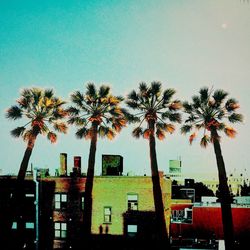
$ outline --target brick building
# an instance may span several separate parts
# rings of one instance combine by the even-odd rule
[[[93,193],[92,226],[91,230],[93,235],[105,234],[123,237],[140,237],[144,238],[154,236],[154,207],[151,176],[97,176],[94,178]],[[47,177],[41,177],[38,179],[39,185],[39,236],[41,249],[62,249],[70,246],[76,242],[81,242],[85,183],[86,179],[84,176],[72,175],[73,176]],[[18,238],[18,229],[19,223],[25,224],[25,246],[34,245],[36,223],[35,216],[35,184],[31,177],[27,177],[25,184],[25,200],[20,207],[19,212],[20,217],[16,218],[12,226],[12,238]],[[13,191],[16,178],[2,176],[0,179],[0,205],[0,222],[7,210],[7,201]],[[171,181],[161,175],[160,178],[162,189],[167,229],[169,232],[170,220],[171,188]]]

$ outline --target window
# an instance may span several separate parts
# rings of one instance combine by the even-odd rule
[[[56,194],[55,195],[55,209],[65,209],[67,206],[67,194],[62,193],[58,193]]]
[[[28,229],[34,229],[34,223],[32,222],[26,222],[25,224],[25,228]]]
[[[55,234],[55,238],[66,238],[67,232],[67,224],[64,222],[55,222],[54,225]]]
[[[111,223],[111,207],[104,207],[104,223]]]
[[[184,210],[172,210],[172,212],[171,221],[175,222],[179,221],[183,221],[184,214]]]
[[[137,225],[127,225],[127,230],[128,236],[132,237],[136,236],[137,232]]]
[[[188,208],[185,208],[184,212],[184,216],[185,222],[190,223],[192,223],[192,209]]]
[[[172,210],[171,218],[171,222],[175,222],[188,223],[192,223],[192,208],[186,208],[183,210]]]
[[[25,196],[28,197],[35,197],[35,194],[31,193],[26,193]]]
[[[12,227],[12,229],[17,229],[17,222],[13,222]]]
[[[84,197],[85,199],[84,195],[86,194],[82,193],[81,200],[81,208],[83,211],[84,207]]]
[[[136,194],[128,194],[127,196],[128,206],[128,210],[138,210],[138,195]]]

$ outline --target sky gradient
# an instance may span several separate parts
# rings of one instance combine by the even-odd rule
[[[249,128],[250,108],[250,5],[248,1],[234,0],[213,0],[209,1],[189,0],[168,1],[164,0],[133,0],[120,1],[116,0],[90,1],[35,1],[1,0],[0,5],[0,122],[1,129],[0,140],[0,168],[3,174],[17,174],[26,146],[22,140],[11,138],[9,131],[21,124],[17,121],[8,121],[5,117],[5,110],[16,102],[21,88],[35,86],[53,88],[57,95],[68,101],[70,93],[76,90],[85,91],[86,82],[111,85],[113,95],[125,95],[133,89],[137,89],[140,82],[162,81],[163,88],[175,88],[177,92],[175,97],[181,100],[188,100],[204,86],[225,90],[240,102],[241,107],[239,111],[244,115],[244,123],[235,126],[238,132],[235,140],[223,137],[221,146],[228,174],[236,169],[239,173],[246,171],[250,172],[249,164],[250,160],[250,133]],[[157,152],[159,169],[167,173],[170,159],[182,159],[183,172],[200,174],[217,173],[216,163],[212,145],[205,150],[199,147],[199,141],[194,141],[193,146],[189,146],[188,137],[180,134],[179,125],[175,132],[163,141],[157,141]],[[121,154],[124,158],[124,174],[131,171],[137,174],[150,173],[148,141],[143,139],[135,140],[131,135],[132,126],[128,126],[112,141],[100,139],[97,146],[96,165],[96,175],[101,174],[101,154]],[[74,136],[75,128],[71,127],[67,135],[59,135],[57,145],[52,145],[44,136],[39,136],[32,154],[30,163],[39,168],[49,168],[52,175],[59,166],[59,152],[67,152],[69,171],[73,166],[73,157],[78,155],[82,157],[82,169],[86,173],[89,148],[89,141],[79,140]]]

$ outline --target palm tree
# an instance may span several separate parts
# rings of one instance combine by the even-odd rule
[[[14,105],[7,110],[6,116],[8,119],[15,120],[23,118],[26,118],[27,123],[12,130],[11,135],[16,138],[22,137],[25,142],[27,142],[27,147],[25,151],[23,159],[21,163],[17,178],[19,180],[24,180],[28,165],[30,157],[32,153],[36,139],[39,134],[46,135],[51,143],[56,143],[57,137],[55,131],[59,132],[66,133],[67,129],[67,125],[61,120],[67,115],[66,111],[61,107],[66,103],[59,98],[54,96],[54,91],[51,89],[45,89],[45,90],[38,88],[34,87],[30,89],[23,89],[21,92],[21,97],[17,101],[18,105]]]
[[[150,86],[143,82],[139,84],[139,91],[132,90],[127,97],[126,103],[131,109],[139,111],[133,114],[134,122],[140,124],[133,130],[132,135],[136,138],[142,137],[149,140],[151,175],[152,173],[153,192],[156,215],[157,234],[162,239],[167,239],[166,222],[165,223],[164,208],[158,170],[155,136],[162,141],[165,137],[166,133],[173,133],[175,129],[173,123],[176,122],[181,123],[181,115],[177,112],[181,107],[181,102],[178,100],[171,100],[175,93],[175,89],[167,89],[162,92],[161,83],[159,82],[152,82]],[[146,123],[146,129],[142,128],[143,123]],[[166,123],[166,119],[170,121],[170,123]]]
[[[67,129],[67,125],[62,120],[67,114],[62,105],[66,103],[54,95],[54,91],[51,89],[42,89],[35,87],[28,89],[27,87],[21,91],[21,97],[17,101],[17,105],[14,105],[9,108],[6,113],[6,117],[11,120],[17,120],[25,117],[26,124],[16,128],[11,131],[11,135],[16,138],[21,137],[27,144],[27,146],[18,172],[16,189],[10,201],[12,205],[11,208],[18,207],[22,204],[21,200],[23,196],[23,184],[31,155],[38,135],[41,134],[47,136],[51,143],[55,143],[57,139],[56,132],[66,133]],[[15,211],[11,211],[9,216],[6,220],[6,227],[10,230]]]
[[[196,130],[189,137],[190,145],[196,136],[198,131],[201,130],[203,134],[200,143],[201,147],[206,148],[209,142],[213,144],[216,157],[219,181],[219,189],[221,194],[221,207],[225,244],[226,249],[233,249],[234,240],[233,225],[231,206],[231,200],[229,188],[227,182],[227,176],[224,161],[221,150],[219,131],[224,131],[227,136],[234,138],[236,134],[235,129],[227,125],[224,121],[226,119],[231,123],[243,122],[243,116],[235,112],[239,107],[238,103],[233,97],[226,100],[228,93],[223,90],[210,90],[206,87],[200,89],[199,94],[192,97],[192,103],[185,102],[183,103],[184,111],[188,116],[188,117],[181,129],[181,133],[185,134],[194,130]]]
[[[94,172],[97,141],[98,134],[101,138],[106,137],[111,140],[115,137],[116,134],[120,132],[122,128],[126,125],[126,120],[124,114],[125,110],[118,106],[124,98],[117,96],[113,96],[110,92],[110,86],[101,85],[98,91],[93,83],[88,83],[85,94],[79,91],[75,91],[71,96],[71,100],[74,106],[69,107],[68,110],[70,118],[67,123],[76,125],[78,129],[75,136],[79,139],[90,139],[90,148],[88,162],[87,177],[85,186],[84,209],[83,228],[85,237],[91,235],[92,206],[92,195]]]

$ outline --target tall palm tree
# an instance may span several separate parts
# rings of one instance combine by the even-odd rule
[[[74,106],[69,107],[68,110],[70,118],[67,123],[76,125],[78,129],[75,136],[79,139],[90,139],[90,148],[88,162],[87,178],[85,186],[84,209],[83,228],[85,237],[91,235],[92,206],[92,195],[94,172],[97,141],[98,135],[101,137],[106,137],[111,140],[115,137],[116,134],[120,132],[122,128],[126,125],[126,120],[124,114],[125,110],[120,107],[120,104],[123,98],[118,96],[113,96],[110,92],[110,86],[101,85],[98,91],[93,83],[88,83],[84,94],[79,91],[75,91],[71,96],[71,100]]]
[[[199,94],[192,97],[192,102],[183,102],[184,112],[189,116],[180,130],[184,134],[192,132],[189,139],[191,145],[198,132],[201,129],[203,134],[200,143],[201,147],[206,148],[210,141],[213,145],[217,163],[219,182],[219,188],[221,195],[220,199],[221,201],[221,207],[225,244],[226,250],[233,249],[234,240],[233,225],[231,206],[231,200],[230,193],[227,181],[227,176],[224,161],[221,150],[219,131],[224,131],[227,136],[234,138],[236,134],[235,129],[227,125],[224,121],[227,120],[231,123],[243,122],[243,116],[235,112],[239,107],[238,103],[233,97],[226,100],[228,93],[223,90],[210,90],[206,87],[200,89]]]
[[[28,165],[31,154],[35,144],[36,139],[39,134],[46,135],[51,143],[55,143],[57,139],[57,135],[56,132],[66,133],[67,129],[67,124],[61,120],[68,114],[63,108],[65,102],[58,98],[54,96],[54,91],[51,89],[42,89],[35,87],[28,89],[23,89],[21,92],[21,97],[17,101],[18,104],[10,107],[7,111],[6,116],[8,119],[15,120],[23,118],[26,118],[26,124],[22,126],[16,128],[11,131],[11,135],[16,138],[22,137],[25,142],[27,142],[27,147],[24,154],[19,170],[17,178],[19,180],[24,180]]]
[[[11,120],[17,120],[23,118],[25,119],[25,125],[17,127],[11,131],[11,135],[16,138],[21,137],[27,144],[27,146],[18,173],[16,187],[10,202],[12,211],[9,212],[9,216],[6,216],[4,223],[6,227],[6,232],[9,232],[15,215],[20,212],[19,209],[22,203],[23,193],[23,184],[31,155],[38,135],[41,134],[47,136],[51,143],[55,143],[57,139],[57,135],[56,132],[66,133],[67,129],[67,125],[62,120],[67,114],[62,105],[66,103],[54,95],[54,91],[51,89],[42,89],[35,87],[31,88],[26,88],[21,91],[21,96],[17,101],[17,105],[14,105],[9,108],[6,113],[6,117]],[[22,234],[23,222],[21,219],[19,223],[20,234]]]
[[[172,98],[175,93],[175,89],[167,89],[162,92],[161,83],[159,82],[152,82],[150,86],[143,82],[139,84],[139,91],[132,90],[127,97],[126,104],[132,109],[139,112],[133,114],[134,122],[139,123],[138,127],[133,130],[132,135],[136,138],[142,137],[149,140],[150,156],[150,162],[152,178],[154,202],[156,214],[156,220],[158,235],[161,239],[167,239],[166,223],[164,213],[164,208],[160,183],[158,168],[155,137],[162,141],[165,137],[166,133],[173,133],[175,129],[173,123],[176,122],[181,123],[181,117],[178,111],[181,107],[181,102],[178,100],[172,100]],[[145,122],[146,128],[141,128]],[[166,123],[167,119],[170,123]]]

